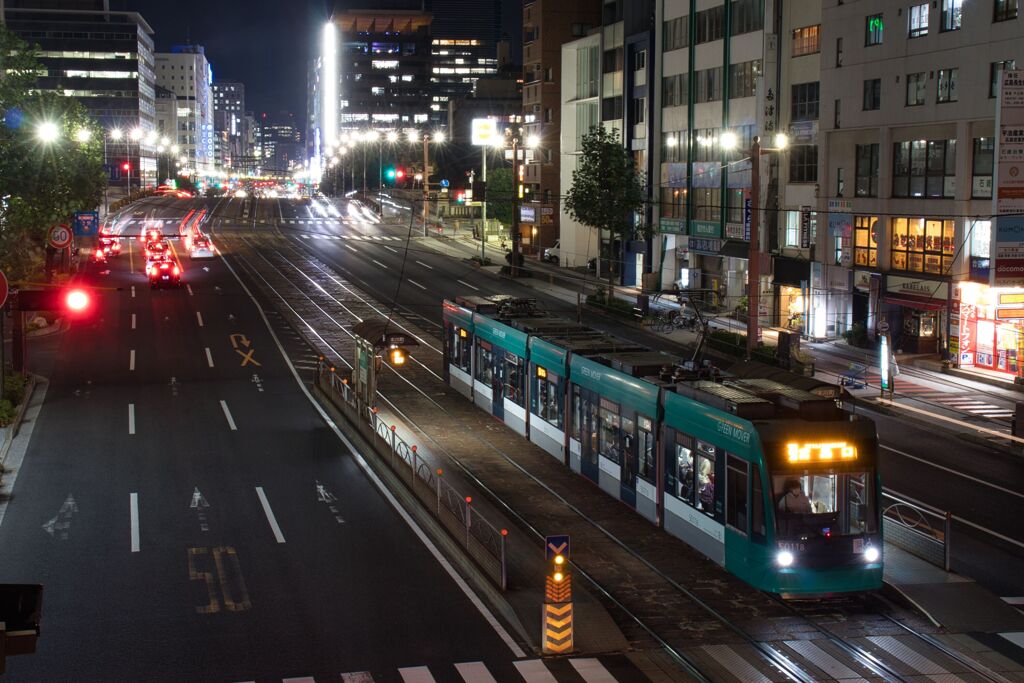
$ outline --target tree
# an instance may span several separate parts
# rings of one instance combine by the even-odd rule
[[[0,268],[13,280],[31,280],[39,274],[46,232],[54,224],[69,222],[74,212],[95,208],[101,200],[105,179],[102,168],[102,132],[89,117],[85,109],[74,99],[32,90],[36,74],[41,67],[25,44],[0,27],[0,111],[4,117],[0,130]],[[44,143],[37,137],[38,125],[48,121],[56,126],[57,138]],[[80,141],[77,134],[84,130],[90,131],[88,139]]]
[[[488,212],[490,216],[496,219],[505,225],[511,226],[513,219],[513,181],[511,169],[500,167],[488,171],[487,187],[486,191]]]
[[[639,234],[647,235],[648,226],[637,223],[635,215],[645,205],[644,175],[637,169],[631,155],[623,146],[617,129],[608,130],[599,125],[582,137],[582,153],[572,174],[572,184],[564,200],[566,211],[573,220],[601,231],[607,231],[609,238],[609,260],[612,260],[611,245],[617,240],[621,244]],[[615,269],[610,267],[608,274],[608,300],[612,300]]]

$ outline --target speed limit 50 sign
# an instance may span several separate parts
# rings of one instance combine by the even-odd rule
[[[55,225],[49,230],[48,237],[49,244],[56,249],[63,249],[69,246],[72,240],[72,230],[66,225]]]

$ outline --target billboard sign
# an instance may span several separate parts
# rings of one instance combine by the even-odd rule
[[[471,144],[475,146],[495,146],[500,139],[500,134],[497,120],[488,118],[477,118],[472,120],[471,129]]]

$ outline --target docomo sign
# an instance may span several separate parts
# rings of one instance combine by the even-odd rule
[[[48,237],[49,244],[55,249],[63,249],[69,246],[72,240],[72,232],[67,225],[58,225],[53,227],[49,230]]]
[[[478,118],[472,120],[471,133],[471,144],[475,146],[493,146],[498,139],[500,134],[498,128],[498,124],[497,120],[488,118]]]

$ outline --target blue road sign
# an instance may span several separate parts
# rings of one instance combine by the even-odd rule
[[[87,212],[77,212],[74,214],[73,227],[73,233],[75,236],[88,237],[94,236],[98,233],[99,221],[97,211],[89,211]]]
[[[546,560],[550,560],[560,553],[566,560],[570,559],[570,535],[555,535],[553,536],[547,536],[545,540],[545,556]]]
[[[440,182],[440,186],[445,188],[449,187],[450,184],[448,179],[442,179]]]

